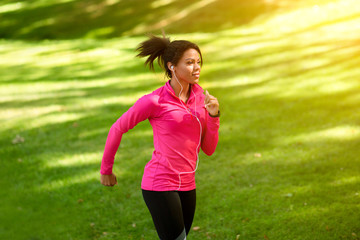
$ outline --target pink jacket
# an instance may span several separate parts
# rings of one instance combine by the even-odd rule
[[[191,86],[191,94],[186,104],[176,96],[168,80],[166,84],[153,92],[142,97],[112,125],[107,138],[101,166],[100,174],[111,174],[114,162],[114,158],[121,141],[122,135],[134,127],[140,122],[148,119],[153,129],[154,152],[151,159],[146,165],[144,171],[141,188],[145,190],[160,191],[171,191],[175,190],[184,191],[192,190],[196,188],[195,181],[195,172],[199,150],[200,130],[201,130],[201,148],[205,154],[212,155],[216,148],[218,141],[219,117],[210,117],[205,109],[204,102],[205,96],[201,87],[197,84]],[[197,116],[201,123],[201,129],[200,124],[195,116]]]

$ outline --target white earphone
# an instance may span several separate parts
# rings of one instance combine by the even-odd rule
[[[202,128],[202,127],[201,123],[199,119],[196,115],[196,96],[192,89],[190,90],[193,92],[195,99],[195,115],[188,110],[179,97],[179,101],[184,108],[184,109],[197,119],[198,122],[200,126],[200,133],[199,142],[196,151],[197,158],[196,161],[196,165],[195,170],[194,170],[190,172],[179,172],[178,177],[179,175],[179,186],[177,190],[179,190],[181,186],[181,174],[184,174],[195,173],[198,167],[199,157],[199,148],[201,144]],[[170,67],[174,74],[174,76],[179,85],[180,85],[181,89],[179,93],[179,96],[180,96],[183,90],[183,88],[178,79],[176,75],[174,70],[174,66],[173,65]],[[170,165],[171,167],[171,164]]]

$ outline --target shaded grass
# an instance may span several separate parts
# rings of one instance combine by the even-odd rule
[[[220,139],[217,151],[210,158],[201,153],[197,181],[198,202],[194,224],[201,228],[189,234],[190,239],[249,239],[359,239],[359,170],[360,113],[359,109],[360,49],[354,19],[335,21],[339,16],[320,21],[316,18],[310,19],[307,25],[294,25],[292,30],[278,30],[278,21],[296,22],[299,16],[295,13],[275,16],[267,21],[212,34],[182,34],[173,37],[195,40],[203,50],[205,62],[201,79],[202,86],[219,99],[222,109]],[[99,168],[107,133],[112,123],[133,104],[137,98],[163,85],[164,79],[161,73],[152,74],[143,68],[141,60],[134,58],[136,45],[144,38],[134,37],[100,41],[86,40],[28,42],[2,40],[0,66],[1,85],[0,92],[1,129],[0,144],[1,168],[0,239],[157,239],[149,214],[141,197],[140,184],[143,168],[152,155],[152,129],[146,121],[125,135],[116,157],[114,169],[120,184],[114,188],[105,188],[99,184]],[[17,134],[24,138],[24,142],[12,143]],[[302,14],[314,12],[311,8],[303,10]]]
[[[292,9],[298,7],[313,5],[313,1],[309,0],[296,2],[287,0],[268,1],[258,0],[247,1],[243,0],[234,1],[230,0],[205,0],[199,1],[181,0],[166,1],[160,0],[134,0],[130,1],[112,0],[89,0],[85,1],[73,0],[58,0],[36,1],[14,0],[3,0],[0,6],[1,19],[0,26],[0,38],[23,39],[29,39],[33,40],[48,39],[96,38],[101,39],[137,35],[155,31],[160,32],[161,28],[171,33],[212,32],[238,27],[251,22],[258,18],[266,18],[272,13],[280,9]],[[316,4],[322,4],[328,0],[316,1]]]

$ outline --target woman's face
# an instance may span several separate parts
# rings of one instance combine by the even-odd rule
[[[197,50],[191,48],[191,49],[186,50],[176,66],[175,65],[175,70],[176,76],[179,80],[187,83],[192,84],[198,83],[200,75],[201,65],[200,67],[201,61],[200,55]]]

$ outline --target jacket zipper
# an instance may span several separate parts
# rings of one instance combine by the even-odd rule
[[[183,103],[186,108],[187,112],[191,115],[191,119],[193,120],[193,115],[190,110],[190,107],[182,100],[178,97],[172,92],[168,89],[167,89],[169,93],[170,93],[176,98]],[[189,100],[191,95],[190,95],[188,100]]]

